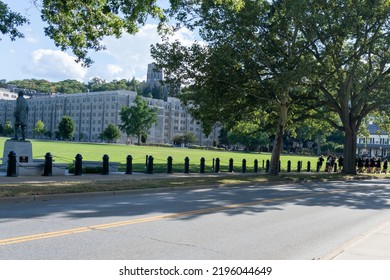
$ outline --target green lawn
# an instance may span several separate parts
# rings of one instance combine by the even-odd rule
[[[186,156],[190,159],[190,172],[199,172],[200,160],[203,156],[205,158],[206,172],[213,172],[213,159],[220,158],[221,172],[227,172],[230,158],[234,160],[234,172],[241,172],[242,162],[244,158],[247,162],[247,172],[253,172],[254,160],[258,159],[259,172],[263,167],[263,160],[265,167],[265,162],[270,159],[271,153],[251,153],[220,151],[202,150],[182,148],[173,148],[151,147],[117,144],[84,143],[40,140],[31,140],[33,148],[33,155],[34,159],[44,159],[45,153],[50,152],[53,156],[55,163],[67,163],[72,164],[75,158],[76,154],[81,154],[84,161],[101,161],[104,154],[109,155],[110,161],[122,163],[121,170],[123,170],[126,162],[126,157],[130,154],[133,158],[133,172],[145,172],[145,160],[146,156],[153,156],[154,160],[154,172],[166,172],[167,159],[170,155],[173,159],[173,172],[183,172],[184,168],[184,160]],[[302,170],[306,171],[307,167],[307,162],[311,161],[311,170],[315,171],[317,159],[318,158],[298,155],[282,155],[281,160],[281,171],[287,170],[287,161],[291,160],[291,170],[296,171],[298,161],[302,161],[303,165]],[[2,151],[6,138],[0,137],[0,145]]]

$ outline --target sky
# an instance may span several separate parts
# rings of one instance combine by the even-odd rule
[[[75,62],[75,57],[70,51],[64,52],[55,46],[54,42],[44,34],[45,23],[41,20],[39,10],[31,4],[30,0],[2,0],[8,5],[10,9],[25,16],[30,20],[30,24],[18,28],[26,36],[12,41],[6,36],[1,36],[0,47],[0,78],[8,81],[26,79],[43,79],[54,82],[70,79],[74,79],[86,83],[94,77],[98,77],[107,81],[111,81],[115,79],[130,79],[134,78],[140,81],[146,81],[147,65],[153,61],[150,55],[150,46],[162,40],[157,32],[157,22],[150,21],[135,35],[124,34],[119,40],[113,37],[106,37],[102,42],[108,49],[98,52],[90,52],[89,56],[96,62],[88,68],[84,68],[79,64]],[[186,29],[182,29],[172,38],[180,40],[183,44],[188,45],[195,41],[195,34]]]

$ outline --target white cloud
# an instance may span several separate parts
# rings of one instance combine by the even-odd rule
[[[71,79],[75,79],[81,81],[83,80],[87,73],[87,69],[81,67],[81,65],[76,63],[74,57],[64,52],[56,50],[46,49],[39,49],[31,52],[31,64],[22,66],[25,71],[36,76],[48,79],[60,80]]]
[[[103,53],[114,63],[107,64],[108,73],[104,72],[104,68],[98,67],[99,63],[96,59],[96,63],[91,68],[91,76],[101,76],[108,80],[114,79],[112,77],[119,78],[130,79],[134,77],[138,80],[146,80],[147,64],[153,62],[150,52],[151,45],[162,42],[161,38],[157,31],[157,25],[153,24],[147,24],[140,28],[139,32],[134,35],[124,34],[121,38],[117,39],[113,37],[106,37],[102,43],[108,47]],[[172,40],[179,40],[185,45],[191,45],[195,40],[195,34],[189,30],[183,28],[176,33],[172,38]]]
[[[31,28],[27,28],[25,32],[24,31],[25,35],[25,40],[29,43],[30,43],[34,44],[38,42],[38,36],[34,34],[32,29]]]
[[[120,38],[108,37],[102,42],[107,48],[106,50],[94,53],[90,53],[91,58],[95,61],[89,68],[84,68],[79,64],[75,62],[75,57],[65,52],[50,49],[44,46],[40,49],[32,51],[27,63],[25,61],[22,70],[30,77],[42,78],[53,81],[61,81],[67,79],[75,79],[83,82],[87,82],[94,77],[98,76],[107,81],[136,78],[138,80],[142,81],[146,80],[147,64],[153,62],[150,52],[150,46],[163,41],[157,31],[157,24],[147,24],[140,28],[139,32],[134,35],[125,34]],[[172,40],[178,40],[187,46],[191,44],[195,41],[195,34],[187,29],[181,29],[172,36]]]
[[[110,64],[108,64],[107,67],[108,72],[113,75],[117,75],[122,73],[123,72],[123,68],[118,65]]]

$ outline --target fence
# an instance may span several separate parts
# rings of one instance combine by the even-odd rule
[[[141,158],[135,159],[130,155],[127,155],[125,165],[118,162],[110,162],[109,155],[104,155],[101,161],[84,161],[81,154],[77,154],[72,162],[65,164],[57,164],[53,162],[53,157],[50,153],[46,153],[42,168],[42,176],[53,176],[53,167],[60,169],[67,170],[72,174],[79,176],[85,173],[98,173],[104,175],[119,172],[129,175],[135,172],[141,172],[149,174],[158,173],[168,173],[166,174],[181,173],[231,173],[235,172],[242,173],[251,173],[268,172],[270,167],[270,161],[266,160],[249,162],[245,159],[237,163],[232,157],[226,162],[221,161],[219,157],[207,160],[203,157],[196,161],[191,161],[189,157],[185,157],[182,163],[174,163],[172,155],[165,159],[155,158],[151,155],[146,155],[144,165]],[[297,161],[296,166],[292,166],[292,161],[288,160],[285,166],[279,161],[279,172],[320,172],[321,166],[318,161],[314,169],[310,161],[305,162]],[[7,169],[7,176],[12,177],[17,176],[16,167],[21,168],[30,168],[16,162],[16,156],[11,151],[8,156]],[[337,172],[337,165],[334,165],[334,171]]]

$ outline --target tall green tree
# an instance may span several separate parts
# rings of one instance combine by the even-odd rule
[[[260,130],[257,124],[240,122],[234,127],[229,131],[227,136],[230,144],[235,145],[239,144],[244,145],[247,151],[258,151],[259,147],[264,146],[268,147],[270,143],[269,140],[269,135],[265,132]]]
[[[116,125],[112,124],[108,124],[108,125],[104,130],[102,133],[100,138],[104,140],[107,140],[110,144],[110,142],[114,142],[120,138],[121,136],[119,128]]]
[[[178,145],[185,144],[192,144],[196,142],[196,137],[194,133],[190,132],[186,132],[186,133],[179,135],[177,135],[173,137],[172,141]]]
[[[58,126],[58,135],[64,140],[72,140],[74,135],[75,127],[73,119],[69,116],[63,116]]]
[[[367,117],[376,112],[387,112],[390,104],[390,93],[388,89],[390,85],[390,2],[385,0],[365,1],[354,0],[316,1],[307,1],[308,11],[305,15],[305,24],[301,26],[301,31],[308,40],[313,42],[309,48],[318,65],[317,76],[313,83],[321,94],[318,100],[328,111],[338,115],[338,120],[331,119],[326,116],[321,116],[335,128],[343,131],[345,135],[344,150],[344,173],[355,174],[356,170],[355,164],[357,137],[359,129]]]
[[[243,1],[244,5],[238,11],[223,3],[211,1],[202,1],[198,6],[190,8],[181,2],[175,11],[179,19],[194,28],[198,27],[203,38],[208,46],[196,45],[186,48],[177,42],[157,45],[152,51],[159,65],[167,69],[168,77],[178,77],[173,82],[179,85],[191,85],[181,98],[204,121],[216,121],[224,117],[230,119],[233,112],[239,120],[243,114],[257,110],[272,110],[277,118],[275,142],[271,161],[270,174],[277,174],[283,131],[297,119],[308,118],[312,108],[317,108],[319,115],[310,117],[324,118],[335,128],[342,130],[345,134],[344,153],[344,172],[355,174],[356,137],[364,118],[378,110],[389,108],[389,45],[389,1],[381,0],[371,1],[349,0],[324,1],[308,0],[299,1],[291,0],[276,0],[272,1]],[[323,111],[335,113],[339,118],[329,117]],[[267,120],[275,123],[275,118]]]
[[[34,134],[38,136],[38,137],[42,137],[42,135],[43,135],[47,132],[45,126],[44,122],[42,120],[38,120],[35,125],[34,129],[33,130]]]
[[[285,129],[292,121],[291,116],[303,115],[308,111],[299,106],[309,106],[313,104],[314,97],[305,86],[312,73],[313,60],[307,49],[311,42],[306,41],[299,31],[302,10],[295,8],[296,1],[248,1],[238,9],[225,2],[213,1],[202,1],[200,8],[195,7],[191,9],[184,4],[177,9],[178,18],[187,24],[190,17],[200,19],[190,22],[189,27],[198,27],[203,40],[207,42],[207,47],[197,43],[187,48],[178,42],[159,44],[152,48],[152,54],[159,66],[165,68],[167,80],[174,85],[188,85],[187,89],[179,96],[196,118],[201,120],[207,132],[216,121],[233,124],[244,119],[249,115],[259,112],[275,127],[274,132],[275,137],[269,173],[276,176],[279,171],[279,161],[283,146],[282,140]],[[191,11],[190,16],[185,16],[184,11]]]
[[[14,129],[11,122],[10,121],[6,121],[5,124],[3,131],[4,136],[9,136],[13,134],[14,130]]]
[[[149,107],[147,101],[137,95],[134,101],[134,106],[129,107],[125,106],[121,108],[120,115],[121,121],[122,123],[118,126],[122,131],[126,133],[127,137],[134,136],[138,137],[137,143],[140,144],[142,135],[146,135],[153,124],[157,124],[157,108]]]

